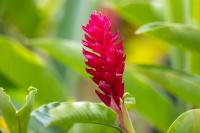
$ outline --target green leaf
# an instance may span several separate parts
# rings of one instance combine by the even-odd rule
[[[158,90],[151,84],[149,84],[148,80],[142,75],[141,74],[136,72],[132,66],[127,66],[125,72],[124,76],[124,80],[126,91],[127,91],[133,95],[136,99],[135,109],[143,116],[152,124],[156,127],[162,131],[166,131],[169,126],[173,121],[175,118],[177,114],[176,109],[173,103],[169,97],[168,97],[162,92]]]
[[[159,22],[155,22],[143,26],[138,29],[136,33],[139,34],[143,33],[147,33],[160,39],[170,43],[171,44],[177,47],[184,48],[187,50],[198,52],[200,52],[200,38],[199,40],[200,33],[200,29],[193,27],[181,24],[169,23]]]
[[[17,111],[18,120],[20,123],[21,133],[26,133],[28,123],[29,121],[31,111],[32,112],[34,101],[35,94],[37,93],[37,89],[36,89],[32,87],[31,87],[27,90],[29,90],[29,93],[26,98],[26,102],[24,106],[22,108],[21,107],[19,111]]]
[[[27,36],[29,37],[33,37],[36,36],[38,28],[39,28],[40,17],[39,10],[36,5],[35,1],[33,0],[6,0],[6,10],[4,15],[7,21],[12,24],[11,26],[15,25],[19,30]]]
[[[114,128],[119,129],[117,122],[117,117],[116,113],[109,108],[100,103],[80,102],[76,102],[72,103],[68,102],[64,102],[60,103],[51,103],[43,106],[33,112],[32,115],[35,118],[42,124],[45,126],[55,126],[63,128],[63,132],[68,130],[75,124],[83,123],[104,125],[107,126]]]
[[[88,124],[84,123],[85,124],[76,124],[67,132],[70,133],[120,133],[120,131],[115,129],[116,128],[111,128],[107,126],[94,124],[90,125],[92,124]]]
[[[16,112],[16,110],[12,102],[11,101],[9,96],[4,92],[3,88],[0,88],[0,111],[2,112],[6,122],[11,132],[14,131],[18,132],[19,130],[18,131],[18,126],[15,124],[18,124]]]
[[[162,11],[155,6],[152,2],[148,0],[144,0],[128,1],[129,2],[125,1],[117,2],[114,0],[115,2],[113,2],[114,5],[116,9],[120,16],[121,16],[127,21],[131,24],[136,24],[140,25],[155,21],[160,21],[164,18],[162,18],[163,15],[158,13],[162,13]]]
[[[199,133],[200,131],[200,109],[192,109],[194,110],[190,110],[180,115],[174,122],[170,127],[167,133]]]
[[[12,102],[9,96],[4,92],[2,88],[0,88],[0,111],[1,111],[6,122],[8,126],[10,131],[13,133],[26,133],[27,131],[27,127],[30,116],[31,111],[32,111],[34,100],[35,95],[37,91],[35,88],[31,87],[29,89],[29,93],[26,98],[26,102],[24,106],[19,110],[16,110],[15,107]]]
[[[39,120],[37,120],[32,117],[30,119],[28,130],[29,128],[29,132],[27,133],[31,132],[29,133],[62,133],[58,131],[61,131],[57,128],[45,128],[42,124],[37,121]]]
[[[200,96],[200,77],[189,74],[179,71],[174,70],[169,68],[156,66],[140,65],[132,68],[144,75],[150,80],[162,86],[162,88],[166,89],[166,90],[175,95],[183,100],[187,102],[189,102],[197,106],[200,106],[199,98]]]
[[[17,86],[21,88],[23,88],[32,85],[38,88],[40,92],[38,95],[38,101],[41,103],[46,103],[51,101],[60,100],[64,100],[66,95],[64,91],[64,88],[62,84],[59,80],[57,75],[54,70],[50,68],[44,60],[24,47],[19,43],[6,37],[0,36],[0,54],[1,52],[0,61],[0,73],[1,73],[8,79]],[[48,98],[46,95],[48,91]]]
[[[85,76],[87,76],[88,75],[85,70],[84,68],[86,68],[86,65],[85,65],[83,56],[81,52],[82,51],[81,42],[72,41],[70,40],[52,39],[37,39],[33,40],[30,40],[29,42],[31,45],[32,46],[36,48],[39,48],[45,51],[52,57],[69,67],[73,70],[74,70],[80,73]]]
[[[5,87],[8,88],[14,88],[17,86],[5,76],[0,72],[0,85]]]

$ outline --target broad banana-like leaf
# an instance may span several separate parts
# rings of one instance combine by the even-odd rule
[[[64,102],[58,103],[52,103],[42,106],[38,109],[33,112],[32,116],[42,124],[45,126],[51,127],[53,126],[62,128],[61,132],[65,132],[69,130],[75,124],[92,124],[103,125],[120,130],[118,126],[117,117],[116,113],[109,108],[104,105],[99,103],[81,102]]]

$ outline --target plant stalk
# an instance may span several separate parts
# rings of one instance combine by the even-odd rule
[[[166,21],[171,22],[186,24],[191,24],[191,7],[190,0],[166,0],[166,12],[165,17]],[[171,50],[171,54],[170,52],[171,58],[172,67],[175,69],[176,69],[184,71],[189,71],[189,62],[190,64],[189,57],[189,53],[182,49],[176,48],[177,47],[172,47]]]
[[[119,108],[112,97],[111,98],[111,107],[118,115],[118,119],[119,125],[121,129],[121,133],[135,133],[132,123],[127,110],[125,105],[123,101],[121,99],[121,109]]]
[[[130,117],[127,110],[126,106],[123,104],[122,107],[122,113],[124,125],[125,131],[126,129],[126,133],[135,133],[135,131],[132,124]]]
[[[192,10],[193,8],[192,13],[192,19],[191,26],[195,26],[194,25],[197,27],[200,27],[200,0],[192,0]],[[200,60],[200,55],[196,53],[191,53],[190,58],[190,66],[191,72],[195,74],[199,74],[200,76],[200,71],[199,67],[200,69],[200,64],[198,63]]]

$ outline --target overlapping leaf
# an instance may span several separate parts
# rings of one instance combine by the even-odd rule
[[[147,33],[165,41],[170,43],[170,44],[175,46],[178,47],[184,48],[187,50],[194,51],[199,53],[200,51],[200,38],[199,40],[200,33],[200,29],[198,28],[193,27],[181,24],[169,23],[159,22],[155,22],[143,26],[138,29],[136,33],[139,34],[143,33]]]

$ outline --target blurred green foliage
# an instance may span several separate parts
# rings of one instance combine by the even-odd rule
[[[90,12],[95,9],[105,12],[105,15],[111,16],[111,20],[117,29],[113,29],[122,33],[125,40],[125,46],[128,50],[127,55],[128,60],[125,72],[124,79],[126,90],[135,97],[136,103],[129,111],[135,111],[140,115],[158,132],[166,132],[169,127],[169,133],[183,133],[182,128],[187,126],[190,127],[197,124],[194,117],[199,117],[197,111],[193,110],[182,115],[171,125],[178,115],[189,109],[198,108],[200,104],[198,100],[200,95],[199,76],[200,57],[199,53],[200,49],[199,42],[200,26],[200,0],[114,0],[104,1],[96,0],[92,1],[88,0],[60,0],[56,1],[46,0],[0,0],[0,85],[12,97],[14,102],[12,103],[2,90],[0,96],[0,109],[10,131],[15,132],[15,126],[11,126],[15,121],[16,114],[14,106],[21,106],[23,104],[27,86],[33,86],[37,88],[36,103],[37,107],[43,104],[48,104],[39,108],[48,116],[43,116],[38,113],[38,118],[47,121],[51,118],[47,112],[50,111],[60,109],[47,103],[55,101],[76,101],[80,97],[79,90],[85,88],[94,88],[90,82],[82,82],[81,79],[89,77],[85,71],[85,66],[81,51],[82,48],[81,43],[82,35],[81,25],[87,23]],[[111,127],[90,124],[91,120],[96,120],[102,124],[104,118],[110,121],[115,112],[104,115],[99,112],[107,110],[104,106],[99,109],[101,105],[88,102],[93,108],[85,108],[89,105],[82,105],[83,110],[71,108],[64,106],[62,112],[59,117],[54,114],[53,117],[58,126],[62,125],[62,128],[53,127],[46,129],[32,117],[27,130],[31,133],[55,133],[64,132],[63,123],[57,122],[64,119],[66,125],[75,124],[66,130],[71,133],[80,133],[84,131],[88,133],[99,132],[119,132]],[[156,61],[149,61],[150,51],[155,51],[155,56],[161,56],[161,52],[156,52],[156,46],[169,44],[166,49],[169,55],[164,58],[157,64],[145,65],[133,65],[132,62],[138,64],[135,60],[142,57],[136,57],[131,55],[133,50],[131,45],[138,48],[138,55],[144,56],[144,62],[158,62]],[[140,44],[138,38],[140,38],[150,46],[145,51]],[[27,114],[25,111],[24,122],[24,129],[25,131],[29,117],[30,109]],[[68,112],[73,109],[79,111],[79,116],[74,112],[71,117],[68,117]],[[141,122],[133,120],[137,132],[142,131],[136,127]],[[164,41],[155,45],[155,38]],[[32,100],[27,103],[22,110],[30,105],[32,106]],[[80,94],[83,99],[90,96],[87,94]],[[138,27],[137,34],[147,33],[144,35],[137,35],[133,34]],[[0,119],[0,128],[5,128],[2,123],[3,119]],[[198,133],[198,127],[190,133]],[[113,118],[111,123],[117,124]],[[94,115],[94,118],[87,115]],[[7,109],[9,110],[6,114]]]

